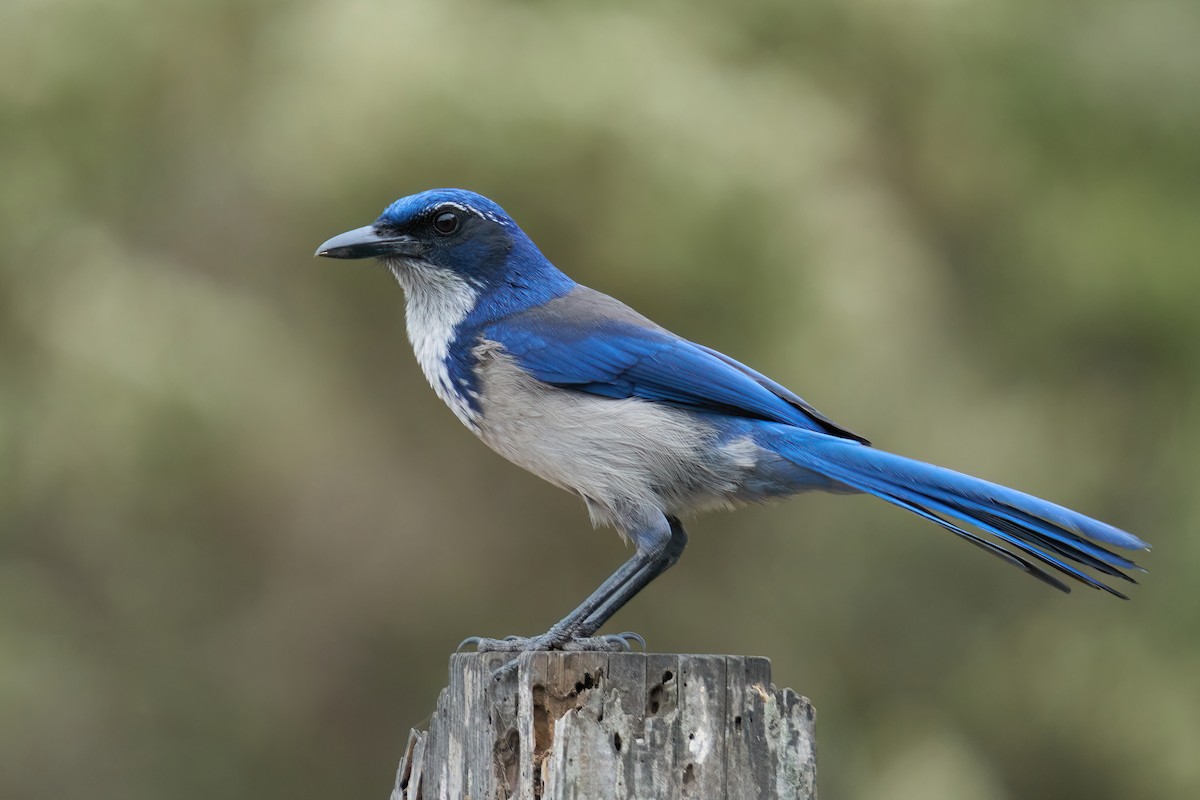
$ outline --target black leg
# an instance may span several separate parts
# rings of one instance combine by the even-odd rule
[[[531,638],[513,637],[506,639],[491,639],[475,637],[465,640],[463,644],[474,643],[479,650],[517,652],[552,649],[612,649],[614,642],[599,640],[579,641],[591,636],[637,593],[678,561],[687,543],[687,535],[678,519],[669,516],[670,537],[659,550],[635,554],[597,588],[587,599],[543,635]]]
[[[688,542],[687,534],[678,518],[668,516],[671,532],[670,538],[660,557],[653,562],[647,564],[610,594],[586,619],[577,629],[577,635],[581,637],[592,636],[634,596],[678,561]]]

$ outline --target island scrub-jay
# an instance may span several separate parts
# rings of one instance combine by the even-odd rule
[[[868,441],[831,421],[791,391],[727,356],[677,336],[614,299],[576,283],[556,268],[497,203],[465,190],[441,188],[394,201],[373,224],[336,236],[320,246],[317,255],[343,259],[378,258],[391,270],[405,291],[407,332],[426,379],[463,424],[504,457],[582,498],[594,522],[614,526],[634,543],[637,552],[577,608],[539,637],[473,640],[480,650],[615,649],[626,642],[593,635],[625,602],[678,560],[688,538],[678,518],[685,514],[767,500],[813,490],[871,494],[913,512],[1064,592],[1069,587],[1034,561],[1090,586],[1124,596],[1073,564],[1133,582],[1121,569],[1139,569],[1132,561],[1106,548],[1148,549],[1137,536],[1036,497],[966,475],[873,448]],[[950,519],[969,524],[992,538],[969,531]]]

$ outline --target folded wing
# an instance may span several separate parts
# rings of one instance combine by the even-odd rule
[[[534,309],[506,317],[484,328],[483,338],[498,342],[527,371],[540,380],[556,386],[613,398],[639,398],[709,413],[757,419],[783,423],[867,444],[867,440],[832,422],[797,395],[729,357],[676,336],[606,295],[578,286],[570,294]]]

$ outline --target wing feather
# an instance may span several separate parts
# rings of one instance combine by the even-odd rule
[[[782,422],[864,443],[868,441],[833,423],[797,395],[729,357],[676,336],[608,296],[578,286],[567,295],[536,308],[503,318],[482,329],[483,338],[499,343],[526,370],[540,380],[556,386],[613,398],[635,397],[709,413]]]

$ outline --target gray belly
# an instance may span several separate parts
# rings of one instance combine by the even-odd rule
[[[492,449],[543,479],[582,496],[596,522],[630,529],[655,513],[679,514],[727,506],[739,499],[744,483],[753,475],[761,450],[747,438],[722,442],[715,428],[697,414],[637,399],[614,399],[548,386],[525,373],[494,343],[484,342],[477,350],[482,412],[478,421],[478,434]]]

